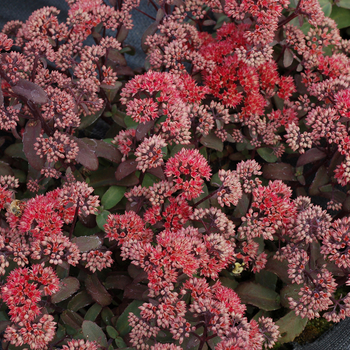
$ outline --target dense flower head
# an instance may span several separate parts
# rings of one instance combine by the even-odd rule
[[[57,17],[59,13],[58,9],[54,7],[44,7],[33,12],[26,22],[17,35],[20,39],[23,34],[23,39],[27,40],[31,40],[35,38],[41,38],[46,41],[49,33],[54,38],[60,38],[60,36],[65,34],[66,27],[65,24],[59,24]]]
[[[175,184],[171,181],[160,181],[149,187],[149,191],[147,194],[147,198],[151,203],[153,205],[157,205],[162,204],[167,200],[165,199],[169,197],[175,192],[176,192]]]
[[[220,103],[214,102],[216,101],[211,101],[210,105],[202,105],[198,108],[197,113],[199,117],[199,124],[196,130],[204,135],[208,135],[210,130],[214,129],[214,125],[218,126],[217,127],[215,132],[226,131],[223,129],[224,125],[230,122],[229,110]],[[223,141],[227,140],[225,138]]]
[[[74,217],[75,213],[78,207],[78,214],[82,216],[86,216],[90,214],[96,214],[98,208],[100,204],[99,197],[95,195],[92,195],[94,189],[84,182],[77,181],[65,183],[61,190],[57,193],[59,206],[63,220],[67,223],[72,221]],[[53,192],[50,193],[53,195]]]
[[[13,230],[8,231],[10,232],[6,232],[6,238],[11,237],[11,242],[5,247],[12,256],[12,261],[16,263],[17,265],[18,266],[23,267],[27,265],[29,263],[30,247],[25,241],[23,237],[19,238],[18,235],[18,231],[13,234]],[[12,232],[13,236],[11,234]]]
[[[50,101],[49,103],[42,106],[43,113],[43,117],[47,120],[54,119],[54,127],[63,128],[74,127],[78,127],[80,124],[80,119],[77,113],[77,108],[76,104],[72,95],[58,88],[53,88],[52,86],[48,86],[46,92]]]
[[[234,250],[235,246],[231,242],[226,240],[223,235],[219,234],[211,234],[203,237],[204,243],[206,247],[209,258],[208,263],[203,266],[201,270],[201,275],[215,279],[218,277],[219,272],[228,267],[235,259],[235,255]]]
[[[23,54],[16,52],[12,51],[4,54],[3,53],[0,60],[1,64],[1,68],[3,73],[3,77],[7,78],[5,83],[4,81],[1,85],[2,88],[7,88],[6,90],[11,87],[16,85],[22,77],[21,70],[25,71],[29,69],[28,61]],[[13,69],[14,66],[17,69]]]
[[[219,177],[222,182],[222,184],[219,189],[217,195],[219,204],[223,207],[224,205],[228,206],[232,205],[236,206],[241,198],[242,196],[242,189],[241,185],[240,180],[236,172],[228,171],[221,169],[219,172]]]
[[[136,134],[136,129],[130,129],[128,130],[121,130],[118,135],[114,137],[114,138],[111,143],[116,144],[123,155],[122,161],[124,161],[127,157],[130,151],[132,150],[133,146],[133,140]]]
[[[3,130],[8,130],[15,129],[19,120],[20,105],[15,106],[11,106],[5,107],[3,104],[0,108],[0,120],[1,120],[0,124],[0,128]]]
[[[279,180],[270,181],[268,186],[258,186],[253,192],[253,199],[252,207],[242,219],[244,226],[239,227],[239,231],[248,238],[262,236],[266,239],[273,240],[273,235],[279,230],[284,230],[290,227],[294,220],[296,210],[294,204],[290,198],[292,193],[289,187]],[[254,207],[258,211],[253,211]]]
[[[280,327],[276,325],[271,318],[262,316],[263,317],[260,317],[258,321],[259,327],[260,332],[263,334],[264,340],[264,347],[267,348],[271,348],[274,346],[278,339],[280,335],[279,328]]]
[[[163,344],[159,343],[151,347],[151,350],[182,350],[182,347],[174,344]]]
[[[321,250],[321,253],[331,261],[334,261],[338,267],[348,268],[350,263],[349,247],[349,243],[350,235],[349,229],[350,217],[344,217],[343,219],[339,219],[333,222],[330,227],[327,234],[324,235],[323,238]]]
[[[335,107],[343,117],[349,118],[350,116],[350,90],[348,89],[344,89],[335,94],[334,98],[335,100]]]
[[[283,7],[287,7],[289,2],[287,1],[271,1],[259,2],[256,4],[250,1],[242,1],[240,4],[235,1],[227,1],[225,5],[225,13],[231,17],[242,21],[247,16],[252,16],[256,18],[255,30],[247,37],[249,41],[256,44],[260,43],[261,44],[268,43],[273,40],[272,32],[276,31],[278,19],[281,14]]]
[[[41,259],[45,256],[49,256],[49,263],[53,265],[59,265],[66,261],[72,266],[76,266],[80,260],[81,257],[80,252],[78,247],[75,243],[71,242],[69,238],[65,236],[61,233],[56,234],[56,235],[40,237],[40,239],[33,240],[31,243],[30,248],[32,252],[31,254],[31,258],[37,260]]]
[[[95,272],[96,270],[100,271],[105,268],[109,267],[113,264],[113,260],[111,257],[112,253],[111,251],[107,251],[103,252],[99,250],[91,250],[87,253],[83,253],[82,256],[82,260],[86,260],[88,262],[85,266],[87,269],[88,267],[91,272]]]
[[[144,140],[138,147],[135,152],[136,160],[138,163],[136,168],[144,172],[148,169],[155,168],[163,164],[163,155],[162,148],[166,147],[167,145],[164,139],[159,135],[153,135],[152,137],[144,139]]]
[[[62,348],[64,350],[97,350],[100,348],[99,347],[96,342],[87,341],[82,339],[77,340],[75,339],[74,339],[67,342],[67,345],[63,345]]]
[[[189,200],[198,197],[202,191],[202,186],[204,182],[202,178],[209,180],[211,175],[211,170],[205,158],[195,149],[183,149],[167,161],[166,166],[165,173],[167,177],[172,177],[175,184],[175,189],[183,191],[182,192],[181,196]]]
[[[129,211],[122,215],[109,215],[105,227],[106,236],[111,240],[116,240],[119,244],[123,244],[126,241],[137,239],[143,242],[148,242],[152,240],[153,234],[151,230],[145,228],[145,223],[140,216],[133,211]]]
[[[18,268],[12,271],[8,277],[5,284],[1,289],[2,298],[6,303],[10,309],[9,313],[11,316],[11,322],[29,322],[34,321],[36,317],[40,314],[40,308],[38,303],[44,295],[51,295],[59,290],[59,280],[54,270],[50,267],[44,267],[40,264],[36,265],[33,265],[32,268]],[[42,285],[44,289],[38,289]]]
[[[242,183],[242,189],[245,193],[249,193],[253,191],[253,189],[260,185],[261,185],[261,180],[257,177],[262,174],[260,164],[254,160],[248,160],[246,161],[242,161],[238,163],[236,168],[236,172],[239,177],[239,178]]]
[[[203,93],[198,92],[199,98],[189,95],[187,86],[184,84],[189,82],[187,77],[185,81],[180,76],[164,72],[164,73],[149,71],[146,74],[137,76],[128,82],[123,89],[121,93],[121,102],[127,107],[127,113],[135,121],[139,123],[147,123],[151,121],[156,120],[163,116],[166,117],[165,121],[161,122],[156,129],[166,141],[187,144],[190,137],[189,132],[191,121],[189,117],[190,107],[190,100],[194,100],[199,101]]]
[[[156,337],[160,330],[160,328],[156,326],[152,325],[148,322],[142,319],[140,319],[136,316],[134,314],[130,313],[128,318],[128,322],[132,329],[130,333],[131,342],[133,346],[134,346],[138,349],[149,349],[150,347],[146,342],[149,338]]]
[[[32,350],[43,350],[47,349],[48,345],[53,339],[55,335],[56,322],[53,322],[54,318],[52,315],[44,314],[38,321],[32,322],[26,322],[16,325],[12,325],[7,327],[5,331],[4,338],[13,345],[17,347],[26,344],[28,344]]]
[[[182,268],[185,273],[190,276],[197,271],[201,264],[205,265],[208,261],[208,257],[206,253],[205,248],[198,230],[190,227],[177,231],[174,230],[170,231],[163,231],[157,238],[158,244],[165,248],[168,253],[174,267],[179,269]]]
[[[300,290],[299,297],[296,301],[291,297],[288,298],[291,308],[294,309],[295,313],[303,318],[308,317],[310,320],[316,317],[320,317],[320,312],[328,309],[333,303],[331,297],[337,286],[331,272],[323,268],[310,275],[308,284],[307,282]]]
[[[8,206],[9,206],[12,201],[14,196],[14,192],[12,188],[14,188],[18,187],[18,180],[11,176],[0,176],[0,209],[2,209]]]
[[[331,225],[331,216],[324,210],[319,206],[311,204],[303,210],[300,210],[298,214],[295,218],[295,222],[293,223],[293,227],[290,233],[293,242],[298,242],[303,241],[306,243],[316,242],[317,240],[321,240],[329,235],[329,229]]]
[[[202,223],[204,229],[205,229],[204,233],[208,234],[213,233],[218,233],[222,234],[225,239],[230,240],[234,245],[234,239],[236,234],[235,230],[235,226],[233,223],[221,209],[214,207],[204,209],[202,208],[196,208],[190,218],[194,221],[198,221]]]
[[[287,259],[288,263],[288,277],[291,279],[292,283],[301,284],[306,281],[306,275],[307,265],[309,261],[309,257],[306,251],[297,245],[293,244],[289,244],[284,247],[278,252],[276,254],[273,258],[280,260]]]
[[[338,183],[342,186],[346,186],[350,181],[350,156],[348,155],[347,154],[344,160],[341,164],[337,165],[336,169],[334,170],[335,176],[334,176]]]
[[[5,51],[9,51],[11,48],[13,44],[13,40],[9,38],[8,37],[6,34],[2,33],[0,35],[0,45],[1,49],[4,49]]]
[[[43,195],[39,195],[27,201],[24,205],[22,215],[18,219],[19,221],[14,224],[24,233],[30,233],[34,239],[42,239],[54,235],[60,234],[63,226],[63,222],[59,214],[54,208],[58,206],[57,200]]]
[[[35,143],[34,148],[37,152],[37,155],[41,158],[45,157],[49,163],[55,163],[59,160],[65,160],[68,162],[76,161],[75,160],[79,151],[79,147],[75,141],[65,134],[56,131],[54,135],[47,138],[41,135],[37,138],[37,142]]]
[[[192,213],[192,209],[185,200],[180,198],[176,198],[170,197],[169,200],[170,203],[164,206],[164,210],[161,210],[161,207],[158,205],[153,206],[146,211],[144,215],[144,220],[148,223],[153,225],[160,221],[164,222],[164,228],[169,229],[174,229],[176,230],[181,228],[187,223],[188,219]]]

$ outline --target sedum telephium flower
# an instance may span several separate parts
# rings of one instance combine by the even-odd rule
[[[211,174],[211,170],[204,157],[200,154],[198,150],[182,149],[181,151],[167,161],[166,166],[165,173],[167,177],[172,177],[175,184],[175,189],[182,191],[182,197],[188,200],[198,197],[202,191],[202,186],[204,182],[202,178],[209,180]]]
[[[28,344],[32,350],[40,350],[47,349],[49,344],[53,339],[55,335],[56,322],[53,321],[54,317],[51,315],[45,314],[36,322],[23,322],[17,325],[8,326],[5,331],[4,338],[13,345],[17,347],[22,346]]]
[[[194,187],[186,184],[187,179],[196,180],[197,197],[204,183],[204,179],[209,180],[211,171],[203,156],[196,150],[184,149],[166,161],[165,170],[169,181],[162,181],[154,185],[147,191],[137,186],[126,196],[131,202],[144,207],[145,211],[139,215],[132,211],[122,214],[109,215],[105,227],[106,235],[111,241],[116,240],[121,247],[121,255],[123,259],[130,259],[133,264],[141,268],[147,273],[148,283],[148,295],[152,298],[152,302],[146,302],[140,307],[141,313],[139,318],[129,313],[129,324],[133,327],[130,334],[132,346],[142,349],[151,348],[152,342],[162,330],[169,330],[173,338],[181,344],[195,329],[186,319],[185,315],[189,312],[210,332],[220,337],[222,341],[217,345],[223,348],[237,343],[240,349],[249,346],[259,349],[265,341],[271,347],[278,336],[278,332],[271,320],[262,321],[261,332],[256,321],[249,322],[244,316],[245,307],[233,290],[222,286],[219,281],[212,287],[200,276],[218,279],[219,273],[241,258],[257,272],[265,266],[267,259],[265,253],[258,254],[258,244],[252,241],[248,245],[240,244],[237,248],[235,226],[223,211],[217,208],[204,209],[198,208],[194,210],[188,204],[193,198],[186,193]],[[225,172],[221,176],[231,177],[230,181],[223,179],[223,187],[231,190],[242,196],[240,177],[236,172]],[[253,162],[251,171],[243,172],[245,165],[242,161],[241,168],[242,180],[255,172]],[[189,306],[183,301],[187,293],[191,293],[193,300]],[[155,226],[159,228],[156,236],[150,228]],[[183,282],[178,285],[180,276],[188,276]],[[191,226],[191,221],[196,222],[196,227]],[[249,170],[249,161],[246,166]]]
[[[2,299],[6,302],[10,310],[9,313],[11,317],[12,325],[7,327],[5,331],[5,339],[15,346],[20,346],[27,343],[33,350],[47,349],[47,344],[53,339],[55,333],[55,328],[56,322],[53,322],[53,316],[42,313],[39,303],[44,296],[50,296],[59,290],[58,284],[59,280],[54,270],[50,267],[44,267],[44,263],[38,265],[34,265],[30,268],[17,268],[11,272],[1,290]]]
[[[286,1],[217,0],[151,1],[153,14],[145,14],[154,20],[142,39],[142,48],[147,54],[146,71],[128,67],[124,54],[131,50],[123,41],[133,26],[131,12],[141,4],[139,0],[111,1],[109,6],[101,0],[67,0],[69,8],[67,22],[58,21],[59,11],[52,6],[37,10],[24,22],[10,21],[0,35],[0,129],[12,133],[18,147],[23,142],[23,156],[13,158],[14,147],[6,150],[0,171],[7,174],[28,172],[27,190],[40,193],[27,198],[22,185],[10,175],[0,177],[0,207],[3,219],[0,230],[0,274],[8,276],[1,288],[2,299],[8,305],[11,322],[2,337],[13,346],[44,350],[57,345],[65,349],[98,349],[100,343],[77,339],[52,342],[62,306],[53,305],[60,281],[59,276],[95,278],[104,268],[114,269],[123,259],[136,266],[127,272],[143,270],[130,284],[117,292],[124,300],[138,293],[137,298],[144,301],[138,311],[128,315],[130,330],[126,346],[154,350],[186,348],[196,340],[199,350],[212,340],[218,350],[272,348],[279,335],[278,328],[269,317],[256,318],[240,301],[241,288],[257,287],[261,275],[252,276],[266,268],[297,292],[287,301],[295,314],[310,319],[321,316],[335,322],[350,316],[350,278],[348,198],[347,187],[350,182],[350,141],[348,119],[350,115],[349,41],[341,38],[336,22],[326,17],[317,0]],[[101,184],[116,184],[118,190],[126,191],[125,198],[109,209],[108,194],[100,200],[92,191]],[[113,140],[111,146],[106,141],[89,139],[90,125],[99,119],[110,126],[106,138]],[[104,229],[110,251],[102,245],[103,234],[75,237],[75,232],[95,225],[94,215],[100,230],[105,219]],[[327,199],[327,209],[339,212],[332,215],[305,195],[305,191]],[[234,280],[239,284],[236,291],[223,285]],[[282,163],[297,153],[296,165]],[[71,311],[80,327],[81,310]],[[96,293],[73,295],[95,299]],[[215,34],[202,29],[213,24]],[[109,312],[107,304],[97,322]],[[101,332],[110,334],[111,328],[100,327]],[[101,293],[109,300],[114,291]],[[339,295],[337,287],[343,287],[346,293]],[[14,43],[17,51],[10,51]]]
[[[72,224],[75,215],[80,215],[77,209],[81,208],[83,212],[90,211],[94,212],[97,199],[91,195],[92,189],[79,182],[70,183],[63,187],[25,201],[15,200],[13,189],[18,185],[18,181],[10,176],[0,176],[2,200],[2,209],[7,208],[5,216],[9,227],[1,229],[2,237],[0,241],[1,258],[0,273],[5,275],[10,259],[19,266],[11,271],[1,289],[1,298],[8,306],[12,324],[6,328],[4,337],[7,341],[16,346],[28,345],[32,349],[47,349],[48,343],[54,338],[56,327],[53,316],[48,314],[44,306],[44,299],[53,295],[59,290],[60,281],[54,269],[55,265],[67,266],[71,265],[76,266],[81,259],[87,260],[87,266],[91,271],[100,270],[112,265],[111,252],[106,251],[99,255],[99,251],[88,250],[82,258],[78,245],[74,243],[63,233],[63,224]],[[45,267],[45,263],[33,264],[35,260],[45,261],[50,265]],[[74,201],[74,206],[67,205],[70,200]],[[70,197],[65,196],[69,188]]]
[[[82,339],[78,340],[72,340],[67,343],[67,345],[63,345],[62,349],[65,350],[98,350],[99,348],[99,346],[95,343],[97,342],[86,341]]]

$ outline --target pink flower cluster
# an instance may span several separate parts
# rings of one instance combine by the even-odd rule
[[[294,8],[285,0],[226,0],[149,1],[158,13],[142,39],[142,47],[147,55],[146,71],[128,67],[123,53],[132,51],[123,41],[133,26],[131,11],[140,5],[140,0],[110,1],[108,6],[101,0],[67,0],[69,9],[67,22],[59,23],[57,8],[48,7],[35,11],[26,22],[10,21],[0,34],[0,123],[0,129],[11,132],[20,152],[18,164],[28,160],[28,165],[15,170],[21,175],[28,168],[27,188],[32,191],[48,190],[43,194],[20,200],[26,193],[16,196],[17,181],[11,176],[0,176],[0,209],[4,211],[0,234],[0,275],[9,275],[1,287],[1,297],[8,307],[12,324],[6,328],[4,339],[16,347],[26,345],[35,350],[51,348],[56,326],[51,310],[51,298],[59,289],[59,277],[77,269],[94,277],[106,268],[111,268],[116,258],[127,260],[143,271],[133,283],[143,291],[140,315],[129,313],[128,319],[131,330],[127,341],[137,349],[179,350],[194,338],[200,350],[212,339],[217,350],[272,348],[279,336],[278,326],[269,318],[250,319],[238,293],[224,285],[226,279],[237,283],[267,268],[298,292],[287,300],[295,314],[308,319],[323,316],[328,320],[338,321],[350,315],[350,293],[337,294],[337,287],[350,285],[350,225],[347,187],[350,182],[350,137],[349,133],[350,99],[349,41],[342,39],[335,22],[325,16],[317,0],[299,0]],[[125,198],[113,206],[107,190],[100,201],[88,183],[116,184],[116,191],[126,191]],[[102,245],[102,232],[92,238],[74,237],[77,223],[101,228],[106,218],[104,228],[108,249]],[[99,119],[111,126],[107,141],[90,139],[86,129]],[[80,339],[60,340],[56,343],[64,349],[96,350],[101,344]],[[328,210],[348,209],[336,217],[312,202],[303,190],[328,198]],[[288,23],[295,18],[308,24],[307,33]],[[281,163],[293,153],[301,155],[295,165]],[[16,168],[17,161],[9,148],[4,153]],[[317,168],[317,173],[311,184],[304,179]],[[202,29],[215,24],[215,36]],[[285,264],[285,272],[275,268],[275,263]],[[85,45],[90,34],[94,40],[94,45]],[[112,296],[104,291],[102,304]],[[304,171],[304,165],[313,164],[311,171]],[[12,174],[12,169],[3,163],[4,170]],[[108,313],[108,305],[104,305],[103,317]],[[108,166],[97,157],[106,157]],[[263,168],[254,158],[263,160]]]
[[[14,325],[6,327],[5,337],[10,343],[16,346],[21,346],[27,343],[31,349],[36,350],[45,349],[47,345],[53,338],[55,334],[55,322],[53,322],[53,316],[42,313],[42,307],[38,306],[44,296],[50,296],[59,290],[59,280],[54,270],[50,267],[44,267],[44,264],[32,265],[32,268],[17,268],[10,273],[5,284],[1,290],[2,298],[10,309],[9,314]]]
[[[140,348],[151,348],[147,345],[163,329],[169,329],[173,338],[181,344],[195,329],[186,319],[185,314],[190,311],[208,335],[212,333],[222,339],[217,348],[225,348],[236,344],[238,350],[249,346],[260,349],[265,339],[254,320],[249,323],[243,315],[245,308],[233,290],[222,286],[219,282],[210,287],[203,277],[217,279],[220,272],[235,262],[237,258],[254,262],[256,270],[262,269],[266,262],[266,256],[258,256],[257,248],[250,239],[236,246],[236,234],[234,225],[224,212],[217,208],[205,209],[197,208],[193,210],[188,204],[201,195],[204,179],[209,180],[211,176],[211,170],[203,156],[197,150],[183,149],[167,160],[164,168],[167,179],[148,188],[135,187],[127,195],[128,200],[141,204],[145,209],[142,216],[133,211],[109,216],[105,227],[106,236],[112,241],[117,241],[121,248],[121,256],[147,271],[149,294],[154,302],[142,304],[140,319],[131,313],[128,321],[132,327],[131,336],[133,346]],[[222,184],[216,193],[218,199],[228,206],[237,204],[242,195],[241,182],[244,182],[256,172],[253,162],[241,162],[239,167],[240,172],[221,172]],[[271,344],[276,340],[278,334],[272,323],[268,328],[274,329]],[[187,306],[184,299],[189,292],[194,300]],[[186,282],[179,285],[179,279],[184,280],[184,275]],[[157,227],[157,234],[150,227]]]
[[[48,344],[53,338],[55,334],[56,323],[52,315],[46,313],[44,298],[55,294],[59,289],[59,279],[54,269],[56,265],[70,264],[74,266],[86,260],[86,268],[93,272],[110,266],[113,262],[110,251],[91,250],[81,254],[79,246],[66,236],[63,230],[63,224],[72,224],[76,217],[96,212],[99,202],[96,196],[91,196],[92,190],[84,183],[78,182],[68,183],[63,187],[31,199],[27,201],[14,200],[14,191],[11,189],[19,185],[14,178],[1,176],[1,209],[7,209],[6,216],[8,227],[2,229],[0,249],[1,263],[0,274],[5,274],[11,260],[19,266],[11,271],[1,289],[1,298],[8,306],[12,324],[6,328],[4,338],[15,346],[29,345],[31,349],[38,350],[47,349]],[[36,259],[44,262],[40,264],[33,264],[29,267],[24,267]],[[45,261],[49,264],[49,266],[45,266]]]

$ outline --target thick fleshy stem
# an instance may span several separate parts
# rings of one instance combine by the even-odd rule
[[[73,222],[72,222],[69,234],[69,238],[70,240],[72,236],[74,231],[76,222],[78,217],[79,209],[79,199],[78,197],[76,209],[74,215]]]
[[[207,197],[202,198],[201,200],[197,202],[193,205],[191,206],[194,208],[195,208],[199,205],[204,202],[208,199],[212,197],[220,191],[221,187],[219,188],[206,196]]]
[[[278,23],[278,29],[282,27],[286,24],[293,20],[295,18],[300,14],[300,6],[301,0],[299,0],[299,1],[294,12],[286,18]]]

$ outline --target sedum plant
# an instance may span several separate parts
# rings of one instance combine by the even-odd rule
[[[34,12],[26,22],[8,21],[0,35],[0,130],[1,157],[0,168],[0,254],[1,292],[0,328],[3,349],[118,349],[261,349],[292,341],[304,328],[308,320],[321,317],[333,323],[350,316],[350,194],[350,141],[349,134],[350,100],[349,41],[342,38],[338,28],[345,24],[338,6],[349,7],[345,0],[335,4],[311,0],[289,1],[150,0],[147,14],[138,1],[67,0],[69,10],[66,22],[57,21],[58,9],[48,6]],[[143,67],[130,68],[127,57],[135,52],[125,41],[133,26],[135,10],[153,21],[139,39],[147,57]]]

